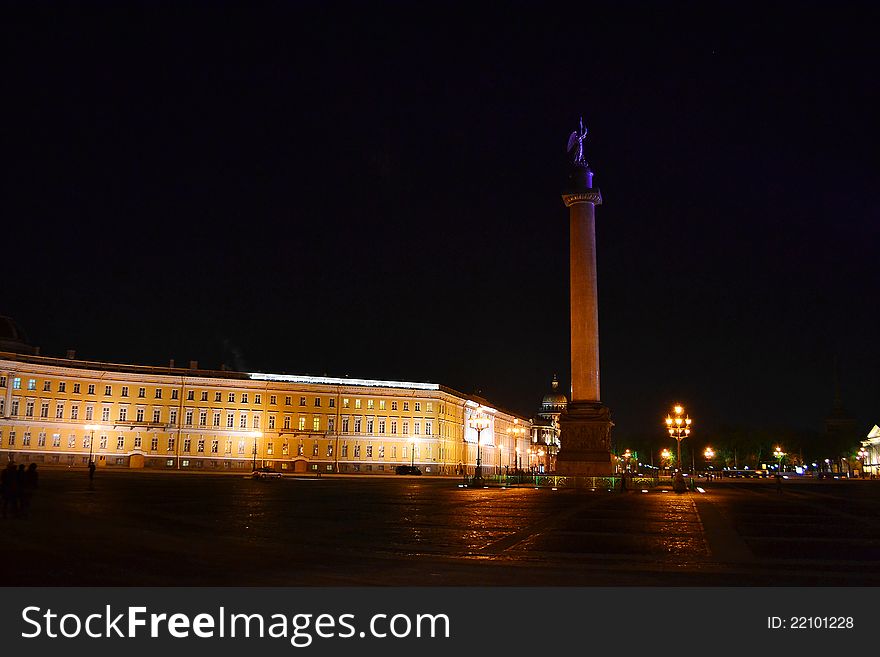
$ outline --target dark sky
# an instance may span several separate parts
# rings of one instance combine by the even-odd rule
[[[3,18],[4,268],[0,313],[16,317],[46,355],[76,348],[79,357],[156,364],[197,359],[202,366],[264,371],[432,381],[485,396],[506,408],[532,415],[554,372],[568,382],[568,214],[560,198],[567,171],[566,141],[582,114],[589,131],[584,150],[605,200],[597,214],[603,395],[622,435],[654,432],[673,401],[683,401],[705,435],[726,424],[820,430],[833,398],[833,360],[838,358],[843,401],[865,432],[880,419],[880,302],[880,205],[877,10],[866,4],[789,3],[683,4],[668,3],[486,4],[360,2],[214,3],[83,3],[79,7],[7,3]]]

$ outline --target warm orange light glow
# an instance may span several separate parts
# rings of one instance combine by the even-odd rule
[[[673,410],[674,410],[675,413],[679,415],[683,413],[684,411],[683,407],[679,405],[676,405]]]

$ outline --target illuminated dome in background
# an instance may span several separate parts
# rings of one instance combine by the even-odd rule
[[[0,351],[27,354],[34,354],[37,350],[31,346],[27,337],[20,327],[12,318],[0,316]]]
[[[552,391],[543,397],[541,408],[541,413],[560,413],[565,411],[568,403],[568,399],[563,393],[559,391],[559,383],[555,374],[552,383]]]

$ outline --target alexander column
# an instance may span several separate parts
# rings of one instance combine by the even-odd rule
[[[560,475],[609,476],[613,471],[610,449],[610,433],[613,425],[609,408],[600,401],[597,277],[595,227],[595,209],[602,201],[600,190],[593,188],[592,179],[593,174],[584,157],[583,141],[587,133],[581,120],[580,131],[572,132],[567,145],[572,158],[569,182],[561,198],[569,209],[570,227],[570,301],[571,323],[571,369],[572,379],[570,401],[565,412],[560,418],[560,450],[557,456],[556,470]]]

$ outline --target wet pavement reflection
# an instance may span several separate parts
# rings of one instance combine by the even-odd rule
[[[6,518],[1,525],[4,555],[17,567],[3,577],[11,585],[260,585],[747,585],[766,584],[770,573],[775,584],[875,585],[880,557],[880,483],[834,487],[800,486],[779,496],[772,487],[749,484],[712,486],[703,494],[659,491],[618,493],[522,488],[472,490],[450,479],[374,477],[292,477],[258,482],[239,475],[194,475],[140,472],[99,472],[91,491],[84,471],[45,470],[29,518]]]

